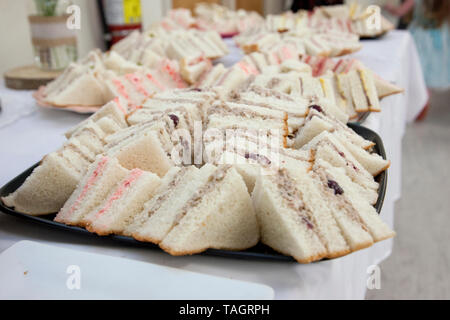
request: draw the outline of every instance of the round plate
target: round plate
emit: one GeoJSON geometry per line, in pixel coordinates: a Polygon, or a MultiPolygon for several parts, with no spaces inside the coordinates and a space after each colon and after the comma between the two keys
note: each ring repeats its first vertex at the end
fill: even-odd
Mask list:
{"type": "Polygon", "coordinates": [[[45,103],[43,92],[45,88],[44,86],[40,86],[38,90],[33,93],[33,97],[34,97],[38,105],[41,107],[49,109],[66,110],[77,113],[84,114],[90,114],[94,113],[99,110],[102,106],[84,106],[78,105],[58,106],[52,105],[46,102],[45,103]]]}

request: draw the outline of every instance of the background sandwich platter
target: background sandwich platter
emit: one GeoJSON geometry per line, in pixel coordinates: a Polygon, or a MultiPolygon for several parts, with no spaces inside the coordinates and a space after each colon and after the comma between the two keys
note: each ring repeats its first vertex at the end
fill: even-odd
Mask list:
{"type": "MultiPolygon", "coordinates": [[[[79,233],[93,238],[118,241],[135,246],[147,247],[151,249],[161,249],[155,244],[138,241],[130,237],[118,235],[114,235],[103,237],[97,235],[79,227],[67,225],[53,221],[56,214],[52,214],[41,216],[33,216],[18,212],[6,206],[0,201],[0,211],[6,214],[26,219],[39,224],[79,233]]],[[[242,251],[234,251],[210,249],[200,254],[204,255],[217,256],[250,260],[270,260],[292,262],[296,262],[292,257],[283,255],[260,243],[249,249],[242,251]]],[[[386,155],[381,138],[373,131],[358,124],[349,123],[349,127],[362,137],[375,143],[373,151],[386,159],[386,155]]],[[[13,179],[0,189],[0,197],[5,196],[15,191],[25,180],[40,163],[37,163],[13,179]]],[[[383,205],[387,184],[387,171],[384,171],[374,179],[379,183],[378,200],[374,206],[379,214],[383,205]]]]}

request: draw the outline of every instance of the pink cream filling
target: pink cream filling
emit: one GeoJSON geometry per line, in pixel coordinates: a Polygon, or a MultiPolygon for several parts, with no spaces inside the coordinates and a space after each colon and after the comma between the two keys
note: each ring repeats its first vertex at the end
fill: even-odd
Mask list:
{"type": "Polygon", "coordinates": [[[176,84],[177,86],[177,88],[185,88],[186,86],[184,82],[182,81],[181,77],[174,67],[171,66],[170,63],[165,63],[165,65],[163,67],[163,71],[167,72],[171,77],[176,84]]]}
{"type": "Polygon", "coordinates": [[[239,62],[238,65],[247,75],[251,74],[255,74],[256,75],[260,73],[256,70],[256,69],[249,65],[243,62],[239,62]]]}
{"type": "Polygon", "coordinates": [[[310,56],[306,56],[306,58],[304,60],[305,63],[309,64],[310,61],[312,57],[310,56]]]}
{"type": "Polygon", "coordinates": [[[146,89],[142,86],[142,81],[137,75],[133,74],[128,74],[124,76],[135,86],[135,87],[137,91],[141,93],[145,96],[147,97],[150,95],[146,89]]]}
{"type": "Polygon", "coordinates": [[[346,67],[345,68],[344,73],[348,73],[352,68],[353,64],[355,63],[356,59],[351,59],[348,63],[346,67]]]}
{"type": "Polygon", "coordinates": [[[147,76],[146,77],[161,90],[164,91],[165,89],[165,87],[157,80],[156,79],[154,76],[149,73],[145,75],[147,76]]]}
{"type": "Polygon", "coordinates": [[[339,60],[335,66],[334,65],[333,72],[336,72],[339,68],[343,62],[343,59],[339,59],[339,60]]]}
{"type": "Polygon", "coordinates": [[[327,58],[323,57],[325,58],[321,58],[318,63],[315,70],[315,75],[313,76],[317,76],[321,74],[323,70],[323,68],[327,59],[327,58]]]}
{"type": "Polygon", "coordinates": [[[272,53],[272,56],[275,61],[276,64],[280,64],[281,62],[277,55],[275,54],[277,53],[272,53]]]}
{"type": "Polygon", "coordinates": [[[126,115],[127,113],[125,109],[123,107],[120,102],[119,97],[115,97],[117,98],[114,98],[114,101],[118,107],[122,112],[122,113],[126,115]]]}
{"type": "Polygon", "coordinates": [[[101,173],[103,172],[106,165],[109,160],[107,157],[103,157],[98,164],[97,168],[94,171],[83,188],[83,190],[70,208],[66,215],[68,216],[72,215],[75,210],[77,210],[81,203],[81,202],[86,196],[88,192],[92,186],[98,179],[101,173]]]}
{"type": "Polygon", "coordinates": [[[130,101],[130,99],[125,89],[125,86],[121,83],[119,79],[114,79],[112,80],[118,91],[120,95],[122,95],[126,100],[130,101]]]}
{"type": "Polygon", "coordinates": [[[191,60],[188,64],[190,66],[197,64],[207,59],[205,58],[204,54],[201,55],[191,60]]]}
{"type": "Polygon", "coordinates": [[[294,58],[294,54],[292,52],[288,47],[284,46],[281,50],[284,57],[284,59],[290,59],[294,58]]]}
{"type": "Polygon", "coordinates": [[[161,26],[165,29],[169,31],[173,29],[172,28],[164,19],[161,23],[161,26]]]}
{"type": "Polygon", "coordinates": [[[351,22],[350,20],[347,20],[347,26],[349,33],[353,33],[351,22]]]}
{"type": "Polygon", "coordinates": [[[316,45],[319,49],[323,49],[323,47],[316,39],[312,38],[311,37],[311,42],[316,45]]]}
{"type": "Polygon", "coordinates": [[[139,169],[134,169],[129,173],[128,178],[121,182],[120,186],[119,186],[113,194],[107,201],[105,205],[102,209],[97,212],[96,216],[98,217],[102,215],[107,211],[110,209],[114,202],[121,198],[123,195],[126,189],[128,189],[134,181],[135,182],[143,173],[143,171],[139,169]]]}

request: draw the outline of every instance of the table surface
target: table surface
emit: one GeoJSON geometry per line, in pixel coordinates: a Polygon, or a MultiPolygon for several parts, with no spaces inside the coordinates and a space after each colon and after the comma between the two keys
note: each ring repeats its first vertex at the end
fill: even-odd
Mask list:
{"type": "MultiPolygon", "coordinates": [[[[390,255],[393,239],[378,243],[367,249],[356,252],[341,258],[304,265],[288,262],[251,261],[217,257],[199,256],[173,257],[159,250],[133,247],[112,241],[87,237],[39,225],[13,217],[0,214],[0,252],[21,240],[29,240],[92,252],[133,259],[208,274],[266,284],[274,289],[276,299],[364,299],[367,280],[371,271],[370,267],[376,265],[390,255]]],[[[359,59],[382,77],[403,87],[406,93],[386,98],[382,101],[382,112],[370,115],[364,125],[378,132],[383,139],[388,158],[392,162],[388,173],[388,187],[381,216],[392,228],[394,220],[394,204],[401,194],[401,143],[406,124],[415,118],[427,101],[427,93],[415,45],[409,33],[404,31],[394,31],[377,40],[363,40],[363,50],[351,56],[359,59]]],[[[46,154],[56,149],[65,141],[64,132],[84,119],[87,115],[81,115],[66,111],[42,109],[36,106],[29,91],[11,91],[0,84],[0,97],[3,110],[0,114],[0,186],[4,184],[39,160],[46,154]]],[[[231,54],[222,60],[227,66],[239,59],[242,53],[232,46],[231,54]]]]}

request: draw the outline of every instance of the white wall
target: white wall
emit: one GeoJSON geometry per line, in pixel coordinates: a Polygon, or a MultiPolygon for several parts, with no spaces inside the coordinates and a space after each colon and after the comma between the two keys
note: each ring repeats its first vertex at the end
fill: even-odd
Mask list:
{"type": "Polygon", "coordinates": [[[6,70],[11,67],[25,64],[29,64],[33,62],[32,46],[31,45],[29,28],[27,18],[27,1],[23,0],[14,1],[6,0],[0,0],[0,72],[2,73],[6,70]]]}
{"type": "MultiPolygon", "coordinates": [[[[29,64],[33,64],[33,54],[30,36],[29,26],[27,16],[33,12],[34,4],[33,0],[0,0],[0,74],[13,67],[29,64]]],[[[101,25],[95,0],[72,0],[73,3],[80,6],[81,10],[81,30],[77,31],[78,45],[78,52],[81,57],[93,48],[103,46],[101,25]]]]}
{"type": "Polygon", "coordinates": [[[172,2],[169,0],[141,0],[142,22],[144,30],[149,28],[153,23],[157,22],[169,11],[172,6],[172,2]]]}
{"type": "Polygon", "coordinates": [[[278,14],[284,11],[284,10],[286,6],[286,1],[280,0],[275,1],[271,0],[264,0],[264,13],[265,15],[270,14],[278,14]]]}
{"type": "MultiPolygon", "coordinates": [[[[27,16],[33,12],[34,4],[34,0],[0,0],[0,74],[13,67],[29,64],[33,64],[33,57],[29,27],[27,16]]],[[[93,48],[99,47],[103,49],[102,30],[96,3],[96,0],[72,0],[73,3],[79,5],[81,9],[81,30],[77,31],[79,57],[82,57],[93,48]]],[[[153,23],[159,21],[164,14],[172,7],[172,0],[141,0],[144,29],[148,28],[153,23]]],[[[277,13],[281,11],[285,1],[264,0],[265,8],[265,13],[277,13]]],[[[232,2],[232,0],[224,1],[225,2],[232,2]]]]}

